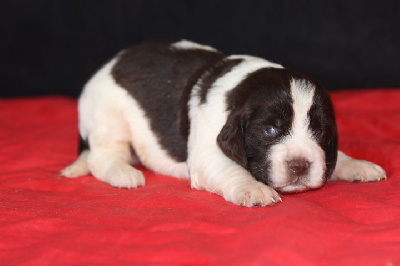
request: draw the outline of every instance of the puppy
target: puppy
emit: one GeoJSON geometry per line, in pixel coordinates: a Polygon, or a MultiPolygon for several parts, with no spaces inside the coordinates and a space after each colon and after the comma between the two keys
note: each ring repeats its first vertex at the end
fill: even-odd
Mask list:
{"type": "Polygon", "coordinates": [[[282,200],[277,192],[288,193],[298,192],[320,188],[328,180],[363,181],[378,181],[386,178],[385,170],[372,163],[353,159],[337,150],[338,140],[334,111],[328,93],[317,83],[304,75],[263,59],[246,55],[225,56],[214,48],[185,40],[175,42],[159,41],[143,43],[122,51],[107,63],[88,81],[79,99],[79,130],[81,139],[80,154],[76,161],[62,171],[62,176],[73,177],[91,174],[115,187],[132,188],[145,185],[145,176],[130,164],[137,162],[158,173],[181,178],[190,178],[192,188],[203,189],[220,195],[234,204],[251,207],[272,205],[282,200]]]}

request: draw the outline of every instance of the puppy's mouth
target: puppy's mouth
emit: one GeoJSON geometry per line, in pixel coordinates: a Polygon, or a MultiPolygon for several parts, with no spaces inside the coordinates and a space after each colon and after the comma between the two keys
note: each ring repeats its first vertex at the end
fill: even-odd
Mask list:
{"type": "Polygon", "coordinates": [[[298,179],[280,186],[273,186],[274,189],[279,192],[282,193],[288,194],[293,193],[297,193],[304,192],[310,190],[314,190],[319,188],[325,183],[323,182],[319,185],[312,185],[308,184],[307,180],[306,180],[299,178],[298,179]]]}
{"type": "Polygon", "coordinates": [[[281,193],[298,193],[313,189],[313,188],[310,187],[300,183],[295,183],[297,184],[293,184],[283,185],[285,186],[274,187],[275,190],[281,193]]]}

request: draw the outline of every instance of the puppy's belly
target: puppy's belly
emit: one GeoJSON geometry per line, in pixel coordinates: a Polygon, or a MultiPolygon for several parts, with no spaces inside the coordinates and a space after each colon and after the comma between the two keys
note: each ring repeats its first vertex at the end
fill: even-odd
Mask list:
{"type": "Polygon", "coordinates": [[[116,62],[112,60],[101,69],[87,84],[79,100],[80,132],[83,137],[91,139],[91,135],[99,139],[104,140],[104,145],[112,145],[111,142],[116,140],[130,143],[135,151],[136,155],[142,164],[148,168],[160,174],[182,178],[189,178],[189,172],[186,162],[178,162],[172,158],[168,154],[160,145],[155,134],[151,129],[149,121],[144,111],[135,99],[116,83],[110,74],[110,70],[116,62]]]}

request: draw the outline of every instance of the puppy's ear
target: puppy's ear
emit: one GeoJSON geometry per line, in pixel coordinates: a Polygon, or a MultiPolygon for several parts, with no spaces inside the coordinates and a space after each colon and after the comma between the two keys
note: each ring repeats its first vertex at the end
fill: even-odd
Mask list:
{"type": "Polygon", "coordinates": [[[224,154],[237,163],[246,169],[248,162],[245,148],[244,125],[241,118],[239,114],[230,114],[225,125],[224,126],[221,131],[217,138],[217,142],[224,154]]]}
{"type": "Polygon", "coordinates": [[[327,146],[325,150],[326,164],[326,172],[325,174],[327,179],[329,179],[333,172],[335,168],[337,159],[338,147],[338,134],[337,130],[336,125],[334,127],[332,139],[329,141],[327,146]]]}

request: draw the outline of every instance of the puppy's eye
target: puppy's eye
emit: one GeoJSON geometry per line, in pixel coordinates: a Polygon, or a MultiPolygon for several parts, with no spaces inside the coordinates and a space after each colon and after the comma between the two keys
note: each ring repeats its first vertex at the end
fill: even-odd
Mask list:
{"type": "Polygon", "coordinates": [[[273,137],[277,135],[277,129],[271,126],[267,126],[265,130],[265,134],[270,137],[273,137]]]}
{"type": "Polygon", "coordinates": [[[314,136],[318,139],[322,139],[325,133],[323,130],[315,130],[314,132],[314,136]]]}

